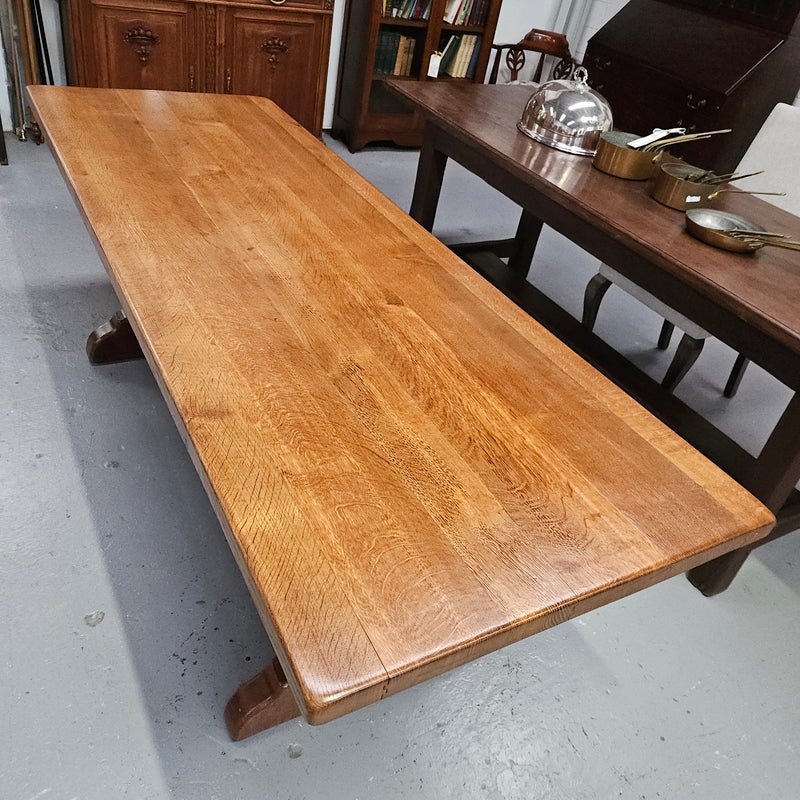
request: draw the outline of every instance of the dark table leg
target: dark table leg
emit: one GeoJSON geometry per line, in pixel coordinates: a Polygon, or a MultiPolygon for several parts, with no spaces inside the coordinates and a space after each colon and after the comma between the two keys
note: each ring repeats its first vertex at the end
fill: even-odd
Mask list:
{"type": "Polygon", "coordinates": [[[543,225],[542,221],[523,209],[515,237],[517,244],[517,249],[509,259],[508,266],[515,274],[526,277],[530,269],[536,247],[543,225]]]}
{"type": "Polygon", "coordinates": [[[143,357],[142,351],[125,313],[121,309],[107,322],[102,324],[89,335],[86,345],[87,356],[92,364],[100,364],[139,358],[143,357]]]}
{"type": "Polygon", "coordinates": [[[428,230],[432,230],[441,190],[447,160],[447,156],[436,148],[433,133],[430,126],[426,131],[420,153],[413,196],[409,215],[428,230]]]}
{"type": "Polygon", "coordinates": [[[7,153],[3,129],[2,120],[0,117],[0,165],[8,165],[8,160],[7,153]]]}
{"type": "Polygon", "coordinates": [[[238,741],[299,716],[300,712],[290,690],[284,673],[276,657],[265,669],[254,678],[240,687],[229,700],[224,713],[227,728],[233,740],[238,741]]]}
{"type": "MultiPolygon", "coordinates": [[[[751,473],[740,482],[778,516],[800,478],[800,392],[796,392],[752,467],[751,473]]],[[[752,549],[757,545],[739,549],[691,570],[688,576],[693,585],[709,596],[719,593],[728,587],[752,549]]],[[[778,531],[785,534],[790,529],[778,531]]]]}

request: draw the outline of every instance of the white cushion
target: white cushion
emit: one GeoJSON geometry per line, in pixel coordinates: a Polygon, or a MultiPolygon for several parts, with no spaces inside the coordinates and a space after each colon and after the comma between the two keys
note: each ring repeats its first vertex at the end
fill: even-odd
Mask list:
{"type": "Polygon", "coordinates": [[[767,191],[786,192],[786,196],[764,196],[762,199],[800,217],[800,107],[779,103],[774,108],[744,155],[736,171],[744,174],[763,169],[763,174],[732,182],[734,187],[756,191],[767,191]]]}
{"type": "Polygon", "coordinates": [[[635,283],[602,262],[598,272],[603,276],[667,320],[695,339],[707,338],[710,334],[701,327],[662,302],[635,283]]]}

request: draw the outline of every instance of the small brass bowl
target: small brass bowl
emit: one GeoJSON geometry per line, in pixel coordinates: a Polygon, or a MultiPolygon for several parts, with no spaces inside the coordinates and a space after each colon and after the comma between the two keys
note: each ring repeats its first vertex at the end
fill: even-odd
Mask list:
{"type": "Polygon", "coordinates": [[[651,190],[651,196],[659,202],[671,208],[683,211],[692,208],[701,207],[725,188],[728,184],[710,184],[694,182],[691,178],[705,171],[701,169],[684,163],[661,164],[655,176],[651,190]]]}
{"type": "Polygon", "coordinates": [[[607,131],[600,135],[596,153],[592,162],[593,166],[603,172],[616,177],[632,180],[645,180],[651,177],[655,169],[655,165],[661,160],[661,151],[655,152],[645,152],[627,147],[628,142],[640,138],[638,135],[620,131],[607,131]]]}

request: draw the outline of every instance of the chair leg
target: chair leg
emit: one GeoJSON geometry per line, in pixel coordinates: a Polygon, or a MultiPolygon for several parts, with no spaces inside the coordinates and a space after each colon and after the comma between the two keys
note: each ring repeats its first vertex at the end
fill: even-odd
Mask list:
{"type": "Polygon", "coordinates": [[[723,394],[726,398],[731,398],[736,394],[742,379],[745,370],[750,360],[741,354],[738,354],[727,382],[724,389],[723,394]]]}
{"type": "Polygon", "coordinates": [[[665,350],[668,348],[675,325],[666,319],[663,322],[659,336],[657,346],[661,350],[665,350]]]}
{"type": "Polygon", "coordinates": [[[582,321],[582,325],[591,331],[595,324],[600,304],[606,292],[611,284],[611,281],[598,273],[589,282],[585,290],[582,321]]]}
{"type": "Polygon", "coordinates": [[[703,348],[705,339],[696,339],[688,335],[684,334],[661,384],[667,391],[672,392],[698,358],[703,348]]]}

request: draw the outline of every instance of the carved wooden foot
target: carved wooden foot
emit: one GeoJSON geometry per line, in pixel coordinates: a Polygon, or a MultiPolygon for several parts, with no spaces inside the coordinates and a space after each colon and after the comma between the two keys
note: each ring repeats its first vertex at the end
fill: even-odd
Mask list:
{"type": "Polygon", "coordinates": [[[238,741],[299,716],[300,712],[288,686],[286,678],[276,657],[263,671],[250,681],[242,685],[232,696],[226,706],[224,715],[229,734],[233,740],[238,741]]]}
{"type": "Polygon", "coordinates": [[[89,335],[86,345],[87,356],[92,364],[101,364],[144,357],[142,351],[124,311],[120,310],[116,312],[108,322],[102,324],[89,335]]]}

